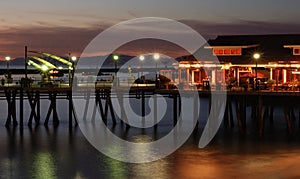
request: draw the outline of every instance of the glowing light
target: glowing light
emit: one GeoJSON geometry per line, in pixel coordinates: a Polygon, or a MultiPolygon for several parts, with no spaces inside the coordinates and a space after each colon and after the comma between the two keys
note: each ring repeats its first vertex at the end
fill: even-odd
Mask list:
{"type": "Polygon", "coordinates": [[[43,72],[45,72],[49,69],[46,65],[42,65],[41,68],[43,72]]]}
{"type": "Polygon", "coordinates": [[[142,61],[146,58],[142,55],[139,56],[140,61],[142,61]]]}
{"type": "Polygon", "coordinates": [[[179,64],[179,67],[182,68],[190,68],[192,66],[189,64],[179,64]]]}
{"type": "Polygon", "coordinates": [[[160,56],[158,53],[155,53],[153,56],[154,60],[159,60],[160,56]]]}
{"type": "Polygon", "coordinates": [[[77,57],[76,56],[72,56],[71,59],[74,63],[77,59],[77,57]]]}
{"type": "Polygon", "coordinates": [[[11,58],[8,56],[6,56],[5,59],[6,61],[10,61],[11,58]]]}
{"type": "Polygon", "coordinates": [[[226,64],[222,67],[227,70],[230,69],[230,64],[226,64]]]}
{"type": "Polygon", "coordinates": [[[116,61],[119,60],[119,56],[117,55],[113,55],[113,59],[116,61]]]}
{"type": "Polygon", "coordinates": [[[260,54],[259,53],[255,53],[254,55],[253,53],[253,58],[257,60],[260,58],[260,54]]]}
{"type": "Polygon", "coordinates": [[[58,69],[61,70],[64,68],[61,66],[59,66],[58,69]]]}

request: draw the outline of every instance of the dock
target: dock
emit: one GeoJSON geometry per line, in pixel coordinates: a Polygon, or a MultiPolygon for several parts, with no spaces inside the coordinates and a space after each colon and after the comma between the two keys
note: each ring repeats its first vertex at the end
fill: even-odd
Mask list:
{"type": "MultiPolygon", "coordinates": [[[[295,111],[299,111],[298,119],[299,128],[300,126],[300,92],[286,91],[269,91],[265,90],[259,91],[243,91],[215,90],[214,94],[226,94],[227,98],[226,106],[223,120],[223,124],[227,127],[233,127],[237,125],[241,134],[245,133],[246,129],[247,112],[247,108],[251,108],[251,118],[257,122],[259,136],[263,136],[265,122],[269,120],[272,124],[273,120],[273,113],[274,107],[280,107],[284,113],[288,133],[292,134],[292,125],[291,120],[296,120],[295,111]]],[[[72,88],[68,87],[25,87],[0,87],[0,99],[7,101],[7,117],[5,123],[6,127],[19,125],[21,129],[26,123],[30,126],[34,124],[39,125],[42,121],[46,127],[51,119],[56,127],[59,123],[59,119],[57,105],[57,99],[64,99],[68,101],[68,107],[69,127],[76,126],[77,122],[72,97],[72,88]],[[40,111],[41,111],[40,100],[48,100],[50,101],[45,119],[41,119],[40,111]],[[30,115],[29,119],[24,119],[24,103],[28,103],[30,107],[30,115]],[[19,116],[17,116],[17,108],[19,112],[19,116]]],[[[136,86],[130,88],[129,92],[127,91],[126,97],[138,99],[141,105],[141,114],[145,117],[145,99],[150,97],[155,94],[158,94],[172,99],[173,124],[175,125],[177,121],[177,117],[181,110],[180,95],[178,89],[158,89],[153,86],[136,86]]],[[[110,118],[115,126],[117,118],[114,113],[114,107],[110,99],[118,97],[121,100],[125,95],[120,97],[115,94],[110,86],[96,86],[92,91],[95,97],[96,105],[99,109],[103,121],[105,125],[110,118]]],[[[205,99],[211,100],[211,90],[198,90],[198,100],[205,99]]],[[[86,90],[92,88],[80,86],[76,90],[86,90]]],[[[155,110],[158,108],[157,100],[155,100],[155,110]]],[[[206,110],[210,111],[210,105],[206,110]]],[[[189,93],[189,89],[184,92],[189,93]]],[[[122,90],[121,86],[118,90],[122,90]]],[[[82,98],[84,96],[77,96],[82,98]]]]}

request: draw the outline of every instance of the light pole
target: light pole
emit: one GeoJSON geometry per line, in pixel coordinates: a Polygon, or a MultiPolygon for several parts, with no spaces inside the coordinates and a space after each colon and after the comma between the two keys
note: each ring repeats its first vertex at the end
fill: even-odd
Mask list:
{"type": "Polygon", "coordinates": [[[71,80],[71,86],[73,84],[74,76],[75,67],[75,63],[77,59],[77,57],[76,56],[72,56],[71,58],[72,66],[71,80]]]}
{"type": "Polygon", "coordinates": [[[142,54],[141,56],[140,54],[139,59],[141,62],[141,76],[143,76],[143,62],[145,59],[145,58],[142,54]]]}
{"type": "Polygon", "coordinates": [[[7,65],[7,83],[9,86],[11,75],[10,77],[9,68],[9,63],[11,59],[9,56],[6,56],[5,58],[7,65]]]}
{"type": "Polygon", "coordinates": [[[115,54],[114,56],[113,54],[113,59],[115,67],[115,74],[114,79],[116,83],[117,87],[118,85],[117,72],[117,65],[119,58],[119,56],[115,54]]]}
{"type": "Polygon", "coordinates": [[[71,56],[71,53],[69,53],[68,57],[69,63],[70,61],[72,65],[68,67],[69,82],[69,87],[71,87],[73,78],[74,64],[77,59],[77,57],[75,56],[71,56]]]}
{"type": "Polygon", "coordinates": [[[157,53],[156,52],[153,56],[154,61],[155,59],[156,67],[156,75],[155,79],[156,83],[156,88],[160,87],[159,86],[159,81],[158,80],[159,76],[157,74],[158,71],[157,64],[160,57],[161,56],[157,53]]]}
{"type": "Polygon", "coordinates": [[[157,53],[153,55],[153,57],[156,63],[156,81],[158,79],[158,75],[157,74],[158,70],[157,67],[158,61],[160,57],[161,56],[157,53]]]}
{"type": "Polygon", "coordinates": [[[11,59],[9,56],[6,56],[5,59],[7,63],[7,76],[9,72],[9,63],[11,59]]]}
{"type": "Polygon", "coordinates": [[[48,76],[48,72],[49,68],[45,65],[42,65],[41,67],[42,75],[43,73],[42,77],[43,75],[42,81],[45,85],[47,83],[49,79],[48,76]]]}
{"type": "Polygon", "coordinates": [[[113,57],[115,68],[115,77],[117,74],[117,65],[119,58],[119,56],[117,55],[113,55],[113,57]]]}
{"type": "Polygon", "coordinates": [[[253,56],[254,60],[255,58],[256,66],[256,71],[255,69],[256,73],[256,85],[255,86],[256,90],[260,90],[257,88],[259,87],[258,84],[258,78],[257,80],[258,76],[258,70],[257,72],[258,66],[257,68],[258,61],[260,57],[260,54],[258,53],[254,53],[253,56]]]}

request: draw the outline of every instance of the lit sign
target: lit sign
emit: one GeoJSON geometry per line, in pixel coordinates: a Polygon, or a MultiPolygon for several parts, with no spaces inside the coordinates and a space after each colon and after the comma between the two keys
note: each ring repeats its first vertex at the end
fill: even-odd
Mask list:
{"type": "Polygon", "coordinates": [[[213,51],[213,55],[218,56],[238,56],[242,55],[241,48],[221,48],[223,49],[219,48],[214,48],[213,51]]]}

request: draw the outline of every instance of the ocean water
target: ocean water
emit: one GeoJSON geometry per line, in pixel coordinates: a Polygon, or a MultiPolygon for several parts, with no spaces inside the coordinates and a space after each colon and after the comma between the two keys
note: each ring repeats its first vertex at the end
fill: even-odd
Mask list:
{"type": "MultiPolygon", "coordinates": [[[[227,128],[222,125],[217,134],[209,145],[203,149],[198,148],[198,142],[208,115],[207,108],[207,101],[203,99],[201,103],[199,124],[186,143],[174,153],[158,161],[141,164],[129,164],[112,159],[100,153],[87,141],[78,127],[73,127],[69,130],[66,110],[67,100],[59,100],[58,109],[60,124],[57,128],[50,123],[48,127],[41,125],[34,127],[24,126],[23,131],[18,127],[7,128],[4,126],[7,113],[5,101],[1,101],[0,134],[0,178],[288,178],[300,178],[300,156],[300,131],[298,127],[298,120],[292,121],[293,127],[293,135],[288,135],[283,113],[279,107],[275,109],[273,126],[267,120],[263,139],[257,136],[257,121],[249,119],[251,114],[247,113],[247,130],[245,135],[240,135],[238,130],[236,117],[234,121],[236,125],[232,128],[227,128]]],[[[128,129],[118,121],[115,127],[108,123],[108,128],[117,135],[121,135],[128,140],[147,141],[164,136],[173,128],[171,116],[166,116],[167,119],[160,123],[156,132],[153,128],[145,129],[132,128],[128,129]]],[[[42,124],[48,109],[49,100],[43,100],[41,106],[42,124]]],[[[25,103],[25,119],[29,118],[29,105],[25,103]]],[[[137,100],[131,103],[138,104],[137,100]]]]}

